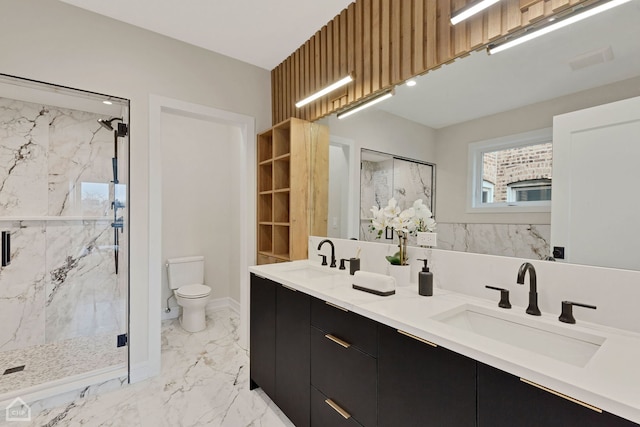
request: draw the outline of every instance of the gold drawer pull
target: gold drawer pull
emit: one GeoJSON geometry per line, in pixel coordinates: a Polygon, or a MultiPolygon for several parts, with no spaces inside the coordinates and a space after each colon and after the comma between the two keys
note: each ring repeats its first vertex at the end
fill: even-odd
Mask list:
{"type": "Polygon", "coordinates": [[[397,332],[406,336],[414,339],[429,345],[433,347],[438,347],[438,345],[422,338],[421,338],[409,333],[398,329],[397,332]]]}
{"type": "Polygon", "coordinates": [[[294,292],[297,292],[297,289],[294,288],[283,284],[280,285],[285,288],[294,292]]]}
{"type": "Polygon", "coordinates": [[[350,419],[351,415],[337,404],[330,399],[326,399],[325,402],[326,403],[333,409],[346,419],[350,419]]]}
{"type": "Polygon", "coordinates": [[[325,338],[327,338],[332,341],[336,343],[345,348],[349,348],[351,345],[351,344],[334,336],[330,334],[325,334],[325,338]]]}
{"type": "Polygon", "coordinates": [[[349,312],[350,311],[346,309],[335,304],[325,301],[325,304],[330,306],[336,308],[345,312],[349,312]]]}
{"type": "Polygon", "coordinates": [[[524,378],[520,378],[520,382],[521,381],[532,386],[540,389],[567,400],[580,405],[587,408],[599,413],[604,412],[599,408],[579,400],[554,390],[533,382],[524,378]]]}

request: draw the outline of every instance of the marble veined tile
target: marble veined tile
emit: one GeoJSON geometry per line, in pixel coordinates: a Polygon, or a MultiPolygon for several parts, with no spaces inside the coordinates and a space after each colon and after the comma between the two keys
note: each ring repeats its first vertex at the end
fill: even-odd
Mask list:
{"type": "Polygon", "coordinates": [[[444,249],[492,255],[510,256],[531,259],[543,259],[550,255],[550,225],[546,224],[539,225],[523,224],[476,224],[454,223],[438,223],[437,227],[438,237],[438,249],[444,249]]]}
{"type": "Polygon", "coordinates": [[[42,222],[16,223],[1,222],[0,226],[3,230],[11,232],[11,263],[7,266],[0,268],[0,322],[2,326],[0,330],[0,352],[44,343],[44,331],[45,315],[44,311],[45,287],[44,253],[45,243],[44,226],[42,222]]]}
{"type": "Polygon", "coordinates": [[[97,123],[97,118],[107,118],[96,114],[75,110],[56,108],[50,108],[48,180],[48,214],[52,216],[103,216],[109,213],[111,184],[108,183],[113,180],[112,163],[111,159],[114,155],[114,140],[113,133],[106,130],[97,123]]]}
{"type": "Polygon", "coordinates": [[[293,425],[260,389],[249,391],[249,360],[247,352],[237,345],[239,317],[228,309],[207,313],[208,326],[206,330],[196,333],[187,333],[180,327],[177,318],[163,322],[162,339],[162,366],[160,376],[110,392],[79,398],[68,404],[43,411],[34,417],[33,425],[54,425],[47,423],[55,422],[59,425],[96,425],[167,427],[215,426],[232,427],[252,426],[273,427],[292,427],[293,425]]]}
{"type": "Polygon", "coordinates": [[[49,146],[48,134],[49,112],[47,108],[43,106],[4,98],[0,98],[0,216],[18,216],[22,215],[41,216],[47,214],[47,157],[49,146]]]}
{"type": "Polygon", "coordinates": [[[126,302],[126,281],[120,279],[115,275],[113,241],[113,229],[110,225],[110,221],[58,221],[47,224],[47,247],[46,308],[46,341],[51,342],[79,336],[120,332],[126,328],[125,318],[126,302]]]}

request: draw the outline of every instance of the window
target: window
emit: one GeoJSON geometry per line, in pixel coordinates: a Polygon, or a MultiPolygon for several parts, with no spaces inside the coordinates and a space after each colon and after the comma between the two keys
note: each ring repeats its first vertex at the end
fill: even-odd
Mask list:
{"type": "Polygon", "coordinates": [[[468,212],[505,212],[509,211],[532,212],[541,212],[550,211],[552,172],[552,135],[551,128],[469,144],[469,181],[468,212]]]}
{"type": "Polygon", "coordinates": [[[536,180],[528,180],[510,184],[508,184],[507,199],[508,202],[517,202],[538,201],[551,200],[551,179],[538,179],[536,180]]]}
{"type": "Polygon", "coordinates": [[[483,180],[482,195],[482,203],[489,203],[489,201],[494,199],[494,184],[485,180],[483,180]]]}

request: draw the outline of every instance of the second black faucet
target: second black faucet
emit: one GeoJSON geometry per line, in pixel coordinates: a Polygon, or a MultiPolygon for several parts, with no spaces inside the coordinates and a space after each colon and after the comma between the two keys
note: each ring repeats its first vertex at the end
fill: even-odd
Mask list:
{"type": "Polygon", "coordinates": [[[529,298],[529,304],[526,310],[526,313],[540,317],[541,313],[538,307],[537,300],[538,297],[537,290],[536,274],[535,269],[533,265],[525,261],[520,267],[518,272],[517,281],[518,284],[524,284],[524,279],[528,270],[529,274],[530,283],[529,298]]]}

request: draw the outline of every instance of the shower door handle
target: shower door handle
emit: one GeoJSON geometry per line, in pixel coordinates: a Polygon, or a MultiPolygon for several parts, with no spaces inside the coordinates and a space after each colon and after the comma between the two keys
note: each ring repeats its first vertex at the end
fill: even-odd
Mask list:
{"type": "Polygon", "coordinates": [[[1,263],[2,267],[8,266],[10,264],[11,260],[10,239],[11,233],[7,231],[2,231],[1,237],[2,243],[2,256],[1,263]]]}

